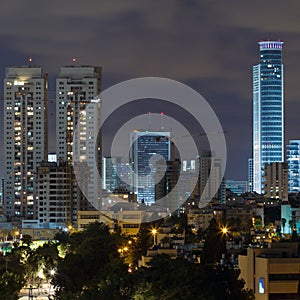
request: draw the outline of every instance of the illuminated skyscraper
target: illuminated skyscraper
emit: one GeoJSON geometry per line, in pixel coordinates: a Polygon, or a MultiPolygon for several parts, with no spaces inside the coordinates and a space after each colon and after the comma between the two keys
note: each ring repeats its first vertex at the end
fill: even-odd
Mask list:
{"type": "Polygon", "coordinates": [[[83,194],[84,192],[85,198],[79,191],[77,194],[78,199],[73,199],[70,208],[73,211],[69,215],[73,216],[71,222],[76,224],[76,216],[78,210],[88,210],[96,208],[91,203],[91,202],[97,206],[100,202],[101,184],[99,181],[98,169],[101,175],[102,154],[101,139],[101,132],[96,142],[93,134],[98,127],[100,120],[99,108],[100,102],[99,95],[101,91],[101,67],[87,66],[68,66],[60,68],[59,75],[56,80],[56,145],[57,161],[61,160],[66,161],[69,165],[73,162],[75,158],[86,163],[86,173],[81,175],[81,180],[85,181],[83,194]],[[90,200],[86,202],[86,197],[90,200]]]}
{"type": "Polygon", "coordinates": [[[277,41],[259,41],[260,53],[260,63],[253,67],[253,190],[261,194],[263,186],[263,175],[264,165],[274,162],[283,162],[284,158],[284,100],[283,77],[282,50],[283,42],[277,41]]]}
{"type": "Polygon", "coordinates": [[[288,173],[288,189],[290,193],[298,193],[300,190],[300,140],[290,140],[288,145],[287,146],[287,153],[288,173]]]}
{"type": "Polygon", "coordinates": [[[134,191],[137,195],[137,201],[140,203],[153,204],[155,201],[155,175],[158,161],[162,159],[166,161],[170,160],[171,154],[170,132],[147,132],[133,131],[130,136],[131,142],[130,157],[130,161],[133,165],[134,176],[133,174],[134,191]]]}
{"type": "Polygon", "coordinates": [[[40,67],[11,67],[6,69],[6,76],[4,80],[4,167],[5,171],[4,194],[4,211],[5,215],[12,217],[32,219],[37,217],[37,191],[36,174],[37,168],[43,160],[46,160],[48,152],[47,146],[47,116],[48,112],[47,89],[47,76],[40,67]]]}

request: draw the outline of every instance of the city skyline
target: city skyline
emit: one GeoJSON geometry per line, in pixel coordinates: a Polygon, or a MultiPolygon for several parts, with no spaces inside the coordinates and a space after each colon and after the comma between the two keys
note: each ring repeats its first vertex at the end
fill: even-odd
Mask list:
{"type": "MultiPolygon", "coordinates": [[[[299,9],[299,3],[292,1],[288,8],[280,1],[241,3],[237,1],[222,3],[203,1],[190,1],[186,3],[176,3],[169,1],[156,5],[149,1],[140,2],[132,1],[125,3],[119,2],[115,4],[93,1],[83,9],[82,3],[72,2],[72,4],[54,2],[46,4],[37,16],[31,8],[33,4],[38,9],[40,4],[34,1],[26,4],[5,3],[1,12],[4,25],[0,31],[1,49],[0,75],[3,79],[5,67],[26,64],[31,56],[33,65],[41,65],[50,78],[49,99],[55,99],[55,86],[54,81],[60,66],[73,64],[72,58],[76,56],[78,65],[84,64],[99,65],[103,66],[103,89],[123,80],[144,76],[160,76],[182,81],[201,93],[213,107],[225,130],[228,149],[228,163],[226,173],[228,179],[247,179],[247,159],[251,156],[252,142],[252,97],[251,68],[257,61],[257,42],[261,39],[282,39],[285,43],[284,63],[285,67],[285,91],[286,141],[299,138],[298,103],[299,94],[297,84],[300,70],[298,62],[300,47],[298,40],[299,28],[296,13],[299,9]],[[269,12],[272,17],[265,18],[265,11],[269,12]],[[12,13],[16,17],[13,24],[10,17],[12,13]],[[262,7],[257,11],[257,3],[262,7]]],[[[54,123],[54,102],[49,104],[49,124],[54,123]]],[[[54,141],[54,132],[50,131],[50,140],[54,141]]],[[[50,150],[54,151],[54,142],[50,150]]]]}

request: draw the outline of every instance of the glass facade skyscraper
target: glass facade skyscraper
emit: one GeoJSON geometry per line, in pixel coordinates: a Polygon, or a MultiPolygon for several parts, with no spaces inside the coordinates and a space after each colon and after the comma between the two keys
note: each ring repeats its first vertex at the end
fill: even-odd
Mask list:
{"type": "Polygon", "coordinates": [[[162,159],[166,161],[170,160],[171,154],[170,132],[149,132],[133,131],[130,137],[131,141],[130,158],[130,163],[132,163],[134,173],[133,175],[134,191],[137,195],[137,201],[140,203],[144,203],[149,205],[155,203],[155,181],[157,162],[162,159]]]}
{"type": "Polygon", "coordinates": [[[283,74],[282,51],[283,42],[279,41],[259,41],[260,55],[260,64],[253,66],[253,190],[261,194],[263,186],[263,173],[264,165],[274,162],[282,162],[284,159],[284,107],[283,74]]]}
{"type": "Polygon", "coordinates": [[[290,193],[296,193],[300,191],[300,140],[290,140],[288,145],[287,146],[287,153],[288,173],[288,189],[290,193]]]}

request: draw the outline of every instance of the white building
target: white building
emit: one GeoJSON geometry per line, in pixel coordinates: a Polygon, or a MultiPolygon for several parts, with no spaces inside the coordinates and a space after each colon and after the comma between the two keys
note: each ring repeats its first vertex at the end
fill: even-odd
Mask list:
{"type": "Polygon", "coordinates": [[[4,193],[4,214],[8,216],[31,219],[36,217],[36,188],[35,172],[40,163],[47,158],[47,116],[48,112],[47,89],[47,76],[40,67],[35,67],[24,66],[20,67],[10,67],[6,69],[6,75],[4,81],[4,168],[5,172],[4,193]]]}
{"type": "Polygon", "coordinates": [[[63,159],[65,161],[72,163],[75,157],[81,161],[86,163],[89,174],[82,174],[82,179],[86,181],[84,187],[80,185],[84,195],[89,201],[84,200],[84,196],[78,206],[82,210],[91,209],[94,207],[98,208],[100,204],[101,185],[98,181],[100,172],[101,175],[101,159],[102,155],[101,142],[101,132],[100,137],[97,142],[93,135],[100,121],[100,99],[98,98],[101,90],[101,67],[87,66],[69,66],[60,68],[59,76],[56,80],[56,146],[57,160],[63,159]],[[95,158],[95,144],[97,146],[96,161],[95,158]]]}

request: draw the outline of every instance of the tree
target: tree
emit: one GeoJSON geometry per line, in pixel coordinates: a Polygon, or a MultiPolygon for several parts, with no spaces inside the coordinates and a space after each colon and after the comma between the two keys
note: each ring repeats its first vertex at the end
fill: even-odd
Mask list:
{"type": "Polygon", "coordinates": [[[209,264],[213,264],[217,262],[221,259],[222,255],[226,253],[226,248],[225,235],[223,235],[218,224],[217,223],[215,218],[213,218],[210,222],[210,223],[204,245],[203,252],[203,259],[205,263],[209,264]]]}
{"type": "Polygon", "coordinates": [[[191,299],[208,300],[218,300],[222,299],[235,300],[247,300],[254,299],[252,291],[244,290],[244,281],[237,278],[240,272],[233,269],[192,263],[182,258],[172,259],[166,255],[158,255],[152,259],[149,264],[149,268],[140,268],[137,272],[133,274],[133,279],[135,286],[132,292],[131,299],[160,299],[165,300],[170,299],[178,299],[187,300],[191,299]]]}
{"type": "Polygon", "coordinates": [[[151,235],[151,228],[149,224],[145,223],[141,224],[140,229],[137,236],[137,240],[133,243],[132,248],[132,263],[134,266],[138,266],[138,262],[144,254],[145,256],[147,252],[147,251],[153,243],[151,235]]]}
{"type": "Polygon", "coordinates": [[[71,293],[79,299],[107,299],[105,298],[115,299],[122,294],[124,278],[127,274],[127,267],[119,256],[118,249],[123,240],[123,238],[115,234],[110,234],[108,227],[102,223],[95,222],[89,225],[85,231],[72,233],[68,241],[69,245],[65,258],[59,258],[56,272],[53,279],[53,282],[57,289],[57,296],[62,298],[71,293]],[[112,297],[115,293],[115,298],[112,297]]]}
{"type": "Polygon", "coordinates": [[[21,275],[9,272],[5,272],[1,275],[0,280],[0,289],[1,293],[0,295],[0,299],[11,300],[17,300],[18,298],[18,293],[21,289],[25,282],[21,275]]]}

